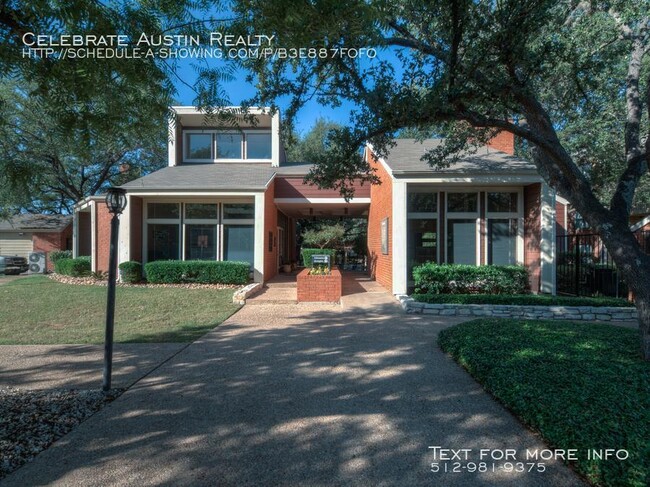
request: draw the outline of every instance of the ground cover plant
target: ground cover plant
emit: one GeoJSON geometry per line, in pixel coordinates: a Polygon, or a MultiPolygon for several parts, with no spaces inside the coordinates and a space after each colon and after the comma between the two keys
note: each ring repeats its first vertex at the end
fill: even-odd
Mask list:
{"type": "Polygon", "coordinates": [[[583,297],[536,295],[531,294],[525,295],[515,295],[503,294],[499,295],[481,294],[413,294],[412,296],[415,301],[433,304],[480,304],[542,306],[583,306],[606,307],[633,307],[633,304],[623,299],[608,297],[583,297]]]}
{"type": "Polygon", "coordinates": [[[580,450],[579,459],[574,465],[577,471],[595,485],[645,487],[650,479],[650,364],[644,361],[638,355],[638,331],[611,325],[567,322],[490,319],[478,319],[443,330],[439,337],[439,345],[470,373],[490,393],[535,431],[539,432],[552,448],[580,450]],[[626,461],[586,459],[587,449],[623,448],[630,453],[626,461]]]}

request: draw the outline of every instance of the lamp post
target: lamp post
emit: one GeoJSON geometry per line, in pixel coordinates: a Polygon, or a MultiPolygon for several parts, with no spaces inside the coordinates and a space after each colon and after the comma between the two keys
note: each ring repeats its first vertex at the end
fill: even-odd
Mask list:
{"type": "Polygon", "coordinates": [[[125,208],[127,203],[126,190],[119,188],[110,188],[107,193],[106,198],[106,203],[108,210],[112,215],[111,223],[109,261],[107,302],[106,315],[104,355],[104,365],[102,390],[107,393],[111,388],[114,318],[117,257],[117,253],[119,226],[119,216],[125,208]]]}

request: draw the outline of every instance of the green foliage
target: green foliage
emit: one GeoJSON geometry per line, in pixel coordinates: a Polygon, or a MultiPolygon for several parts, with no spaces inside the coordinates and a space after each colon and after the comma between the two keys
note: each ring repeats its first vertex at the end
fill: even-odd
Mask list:
{"type": "Polygon", "coordinates": [[[80,257],[78,258],[61,258],[55,262],[55,272],[59,274],[75,277],[83,277],[91,275],[91,262],[89,258],[80,257]]]}
{"type": "Polygon", "coordinates": [[[320,248],[326,248],[339,247],[342,243],[345,236],[345,228],[339,223],[332,225],[324,226],[319,229],[306,229],[302,235],[302,240],[305,245],[320,248]]]}
{"type": "Polygon", "coordinates": [[[631,307],[634,305],[623,299],[600,297],[596,298],[584,297],[572,297],[528,294],[524,295],[496,294],[412,294],[413,299],[419,302],[434,304],[487,304],[504,305],[559,306],[587,306],[610,307],[631,307]]]}
{"type": "Polygon", "coordinates": [[[467,370],[488,391],[526,424],[541,435],[550,446],[557,449],[578,449],[579,459],[573,466],[594,485],[645,487],[650,474],[650,365],[638,357],[638,331],[604,324],[484,319],[467,322],[444,330],[439,335],[439,345],[467,370]],[[629,452],[629,459],[622,461],[587,459],[587,449],[623,448],[629,452]]]}
{"type": "Polygon", "coordinates": [[[319,218],[317,219],[303,219],[297,221],[297,233],[299,237],[298,241],[300,245],[312,245],[301,240],[302,236],[309,232],[313,232],[317,233],[328,227],[339,226],[343,226],[343,236],[333,245],[327,245],[339,251],[351,250],[360,255],[365,255],[367,248],[367,220],[364,218],[345,218],[341,220],[332,218],[319,218]]]}
{"type": "Polygon", "coordinates": [[[302,248],[301,251],[302,260],[305,267],[312,267],[312,255],[330,255],[330,262],[333,266],[335,261],[336,255],[336,249],[307,248],[302,248]]]}
{"type": "Polygon", "coordinates": [[[129,261],[120,263],[118,267],[121,272],[121,276],[122,280],[126,283],[139,283],[142,279],[142,263],[135,261],[129,261]]]}
{"type": "Polygon", "coordinates": [[[55,265],[58,260],[65,258],[72,258],[72,251],[68,250],[62,250],[58,251],[53,251],[48,254],[50,261],[55,265]]]}
{"type": "Polygon", "coordinates": [[[478,266],[466,265],[425,263],[414,268],[413,273],[415,284],[415,293],[421,294],[523,294],[528,292],[528,276],[527,269],[522,266],[478,266]]]}
{"type": "Polygon", "coordinates": [[[191,283],[214,284],[246,284],[249,280],[250,264],[246,262],[214,261],[176,261],[157,261],[146,263],[144,267],[147,281],[151,283],[191,283]]]}
{"type": "Polygon", "coordinates": [[[323,265],[319,264],[312,267],[309,272],[309,275],[328,275],[332,274],[330,269],[327,265],[323,265]]]}

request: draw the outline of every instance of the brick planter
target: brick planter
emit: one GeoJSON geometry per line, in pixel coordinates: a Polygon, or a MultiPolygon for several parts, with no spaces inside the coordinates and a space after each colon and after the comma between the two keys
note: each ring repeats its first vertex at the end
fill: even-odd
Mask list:
{"type": "Polygon", "coordinates": [[[298,302],[339,302],[342,292],[342,277],[339,269],[333,268],[330,275],[309,275],[310,269],[305,269],[297,275],[297,298],[298,302]]]}

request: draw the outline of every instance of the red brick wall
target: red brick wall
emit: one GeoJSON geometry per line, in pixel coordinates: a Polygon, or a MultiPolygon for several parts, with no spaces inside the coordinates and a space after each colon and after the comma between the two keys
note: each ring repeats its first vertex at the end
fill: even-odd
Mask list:
{"type": "Polygon", "coordinates": [[[265,192],[264,196],[265,200],[264,230],[264,281],[267,281],[276,275],[278,270],[277,259],[277,208],[274,203],[275,185],[275,179],[269,185],[265,192]],[[272,250],[269,252],[269,237],[270,233],[272,242],[272,250]]]}
{"type": "MultiPolygon", "coordinates": [[[[320,189],[316,186],[307,184],[304,182],[302,177],[276,177],[275,182],[275,198],[341,198],[340,192],[336,189],[320,189]]],[[[362,185],[355,182],[355,198],[366,198],[370,197],[371,189],[369,184],[362,185]]]]}
{"type": "Polygon", "coordinates": [[[297,300],[300,302],[339,302],[342,292],[342,277],[339,269],[333,268],[330,275],[321,275],[309,276],[310,269],[305,269],[298,274],[297,279],[297,300]]]}
{"type": "Polygon", "coordinates": [[[515,143],[514,134],[505,131],[501,131],[494,137],[488,141],[487,146],[496,150],[509,154],[514,155],[514,149],[515,143]]]}
{"type": "Polygon", "coordinates": [[[370,150],[366,148],[366,155],[370,165],[375,171],[376,176],[380,179],[381,184],[372,185],[370,189],[371,202],[368,217],[368,234],[367,238],[368,260],[370,275],[392,293],[392,254],[393,250],[392,239],[392,181],[388,173],[370,150]],[[383,255],[381,249],[381,221],[388,216],[388,255],[383,255]]]}
{"type": "Polygon", "coordinates": [[[96,271],[100,271],[107,272],[109,267],[110,237],[110,229],[111,215],[103,202],[98,202],[95,204],[96,218],[96,249],[95,253],[96,265],[96,271]]]}
{"type": "Polygon", "coordinates": [[[70,224],[62,232],[35,232],[32,234],[33,250],[35,252],[45,252],[47,256],[46,266],[47,270],[53,270],[54,267],[50,259],[49,253],[53,251],[64,250],[70,250],[67,245],[68,239],[72,239],[72,224],[70,224]]]}
{"type": "Polygon", "coordinates": [[[541,214],[540,210],[541,206],[541,183],[536,183],[524,187],[524,264],[528,267],[531,291],[535,292],[539,292],[540,287],[541,269],[541,253],[540,249],[541,233],[541,214]]]}
{"type": "Polygon", "coordinates": [[[566,219],[565,214],[566,205],[556,200],[556,235],[558,236],[567,235],[567,223],[566,219]]]}
{"type": "Polygon", "coordinates": [[[142,262],[142,239],[143,223],[142,219],[143,211],[143,203],[142,198],[132,196],[130,199],[130,208],[126,208],[130,213],[130,226],[129,230],[130,234],[130,260],[140,262],[142,262]]]}

